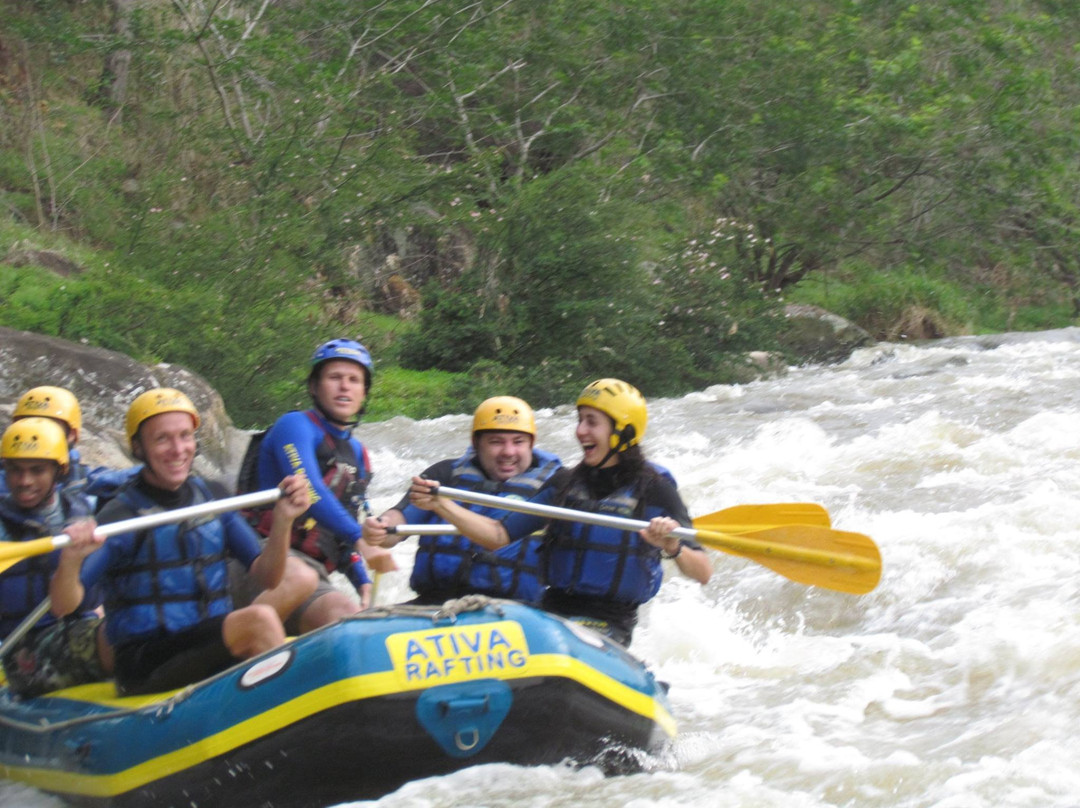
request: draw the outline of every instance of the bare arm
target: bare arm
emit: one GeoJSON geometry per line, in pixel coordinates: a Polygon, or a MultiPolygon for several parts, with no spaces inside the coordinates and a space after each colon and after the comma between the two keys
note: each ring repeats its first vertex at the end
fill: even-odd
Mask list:
{"type": "Polygon", "coordinates": [[[708,554],[702,549],[695,549],[681,544],[680,549],[675,559],[676,565],[682,573],[704,585],[710,580],[713,570],[708,554]]]}
{"type": "Polygon", "coordinates": [[[306,478],[302,475],[293,475],[283,479],[280,485],[284,495],[275,504],[270,532],[262,553],[252,563],[251,572],[264,589],[272,589],[280,583],[284,574],[286,561],[290,544],[292,524],[295,519],[307,510],[310,504],[310,494],[306,478]]]}
{"type": "Polygon", "coordinates": [[[684,574],[702,584],[707,583],[712,573],[711,561],[703,550],[695,549],[682,545],[678,537],[671,533],[680,526],[676,520],[669,517],[656,517],[650,521],[650,525],[639,533],[645,541],[661,549],[662,553],[669,557],[674,556],[677,567],[684,574]]]}
{"type": "Polygon", "coordinates": [[[72,540],[61,552],[58,566],[50,581],[49,594],[52,614],[61,617],[74,612],[82,602],[85,595],[85,590],[80,580],[80,573],[83,559],[101,547],[105,538],[94,536],[96,524],[93,520],[82,520],[67,526],[64,531],[72,540]]]}
{"type": "Polygon", "coordinates": [[[497,520],[474,512],[447,498],[438,496],[432,493],[438,489],[439,483],[427,480],[421,477],[414,477],[410,492],[410,503],[420,508],[431,510],[441,518],[457,527],[468,539],[486,549],[493,550],[506,545],[510,542],[510,538],[503,524],[497,520]]]}
{"type": "Polygon", "coordinates": [[[390,509],[378,517],[369,517],[365,519],[362,526],[363,530],[362,535],[363,542],[372,546],[391,547],[397,544],[403,537],[387,532],[387,528],[399,525],[405,522],[404,514],[398,509],[390,509]]]}

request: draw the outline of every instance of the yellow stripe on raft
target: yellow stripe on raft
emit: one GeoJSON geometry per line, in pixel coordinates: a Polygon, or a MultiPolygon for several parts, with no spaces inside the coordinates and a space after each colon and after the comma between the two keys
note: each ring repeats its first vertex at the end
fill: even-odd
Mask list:
{"type": "MultiPolygon", "coordinates": [[[[38,768],[0,765],[0,772],[4,777],[47,790],[91,797],[112,797],[178,773],[326,710],[348,703],[402,692],[398,675],[393,670],[344,679],[298,696],[288,702],[181,749],[111,775],[92,775],[38,768]]],[[[558,677],[577,682],[628,710],[656,722],[670,738],[676,735],[676,724],[669,712],[654,699],[619,682],[572,657],[555,654],[535,654],[522,668],[502,672],[501,680],[543,677],[558,677]]],[[[102,699],[104,703],[119,706],[140,706],[131,699],[102,699]]],[[[63,692],[66,696],[80,689],[63,692]]],[[[160,700],[160,695],[147,700],[160,700]]]]}

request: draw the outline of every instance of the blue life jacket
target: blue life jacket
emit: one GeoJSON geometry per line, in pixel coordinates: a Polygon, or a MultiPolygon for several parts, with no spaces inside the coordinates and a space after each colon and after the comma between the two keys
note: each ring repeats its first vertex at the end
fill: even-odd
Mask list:
{"type": "MultiPolygon", "coordinates": [[[[549,525],[542,553],[545,584],[552,589],[574,595],[595,597],[620,603],[641,604],[652,598],[660,588],[663,576],[659,549],[641,539],[637,531],[626,531],[608,527],[558,520],[549,525]]],[[[647,521],[664,513],[658,508],[641,506],[638,493],[631,487],[620,489],[599,501],[591,499],[583,482],[572,483],[565,495],[565,508],[647,521]]],[[[664,478],[674,481],[671,475],[658,468],[664,478]]]]}
{"type": "MultiPolygon", "coordinates": [[[[19,625],[23,619],[48,596],[50,579],[59,562],[60,549],[48,553],[23,559],[4,571],[0,579],[0,638],[5,637],[19,625]]],[[[85,500],[72,491],[58,490],[59,502],[57,507],[53,507],[44,512],[40,509],[28,512],[15,506],[9,495],[0,499],[0,515],[7,541],[26,541],[60,534],[65,526],[77,517],[90,515],[85,500]]],[[[44,627],[56,622],[50,613],[38,622],[37,627],[44,627]]],[[[88,614],[96,604],[90,604],[83,614],[88,614]]]]}
{"type": "Polygon", "coordinates": [[[92,470],[77,483],[77,489],[81,495],[85,497],[94,513],[98,513],[107,503],[113,499],[123,486],[136,477],[142,468],[142,464],[122,469],[97,468],[92,470]]]}
{"type": "MultiPolygon", "coordinates": [[[[420,537],[409,586],[419,593],[434,589],[458,589],[531,603],[537,602],[542,592],[539,576],[539,538],[527,536],[495,550],[484,549],[461,534],[420,537]]],[[[545,481],[562,466],[557,455],[541,450],[533,450],[533,463],[529,469],[508,480],[500,482],[489,479],[477,464],[474,450],[470,449],[454,463],[449,485],[466,490],[527,500],[535,496],[545,481]]],[[[506,515],[506,510],[493,507],[469,504],[469,510],[497,520],[506,515]]]]}
{"type": "MultiPolygon", "coordinates": [[[[215,515],[114,537],[109,540],[125,542],[127,563],[109,570],[104,581],[107,637],[113,645],[119,646],[131,641],[180,632],[208,618],[226,614],[233,608],[227,591],[226,542],[223,525],[215,515]]],[[[161,511],[161,507],[130,483],[117,493],[116,498],[137,516],[161,511]]],[[[203,481],[192,476],[191,481],[195,495],[191,504],[200,504],[213,498],[203,481]]]]}

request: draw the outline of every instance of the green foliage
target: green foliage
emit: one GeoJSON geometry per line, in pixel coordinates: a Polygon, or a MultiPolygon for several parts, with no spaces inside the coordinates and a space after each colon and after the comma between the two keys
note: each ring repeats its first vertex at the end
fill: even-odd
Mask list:
{"type": "Polygon", "coordinates": [[[114,25],[114,3],[20,0],[5,3],[5,51],[0,88],[0,239],[46,245],[75,256],[85,271],[66,279],[0,263],[0,322],[190,366],[217,386],[239,424],[263,425],[283,408],[304,404],[303,370],[312,346],[337,334],[361,335],[376,354],[380,382],[369,417],[457,409],[492,389],[518,392],[539,406],[567,401],[590,377],[621,375],[655,396],[731,379],[747,351],[772,347],[780,298],[817,302],[886,336],[902,330],[912,311],[931,312],[948,332],[1066,325],[1075,319],[1080,130],[1079,13],[1068,3],[1005,4],[982,0],[945,4],[748,2],[555,0],[459,8],[416,0],[374,5],[351,2],[134,4],[129,35],[114,25]],[[390,279],[399,288],[420,288],[424,305],[416,323],[383,314],[390,279]],[[109,57],[131,54],[123,98],[114,99],[109,57]]]}
{"type": "Polygon", "coordinates": [[[747,259],[745,247],[758,239],[752,230],[728,219],[721,219],[681,246],[680,250],[659,265],[654,282],[664,289],[665,313],[659,325],[665,342],[675,354],[665,362],[671,375],[664,392],[676,392],[686,378],[698,387],[730,381],[743,365],[743,357],[751,351],[767,351],[775,348],[780,300],[758,281],[755,262],[747,259]]]}
{"type": "Polygon", "coordinates": [[[480,265],[452,290],[429,292],[418,330],[403,353],[403,360],[420,366],[464,370],[480,359],[504,368],[497,374],[504,386],[513,381],[528,388],[539,387],[537,376],[545,380],[546,388],[532,398],[539,407],[558,402],[550,379],[574,375],[576,385],[587,376],[616,375],[645,380],[653,375],[649,346],[653,343],[656,298],[641,269],[633,234],[642,217],[640,211],[620,198],[606,199],[598,192],[595,173],[586,169],[564,169],[534,180],[515,194],[497,226],[484,236],[484,244],[493,265],[480,265]]]}
{"type": "Polygon", "coordinates": [[[791,296],[791,301],[817,305],[851,320],[881,340],[896,339],[903,336],[905,314],[918,310],[929,313],[952,333],[970,333],[975,323],[995,318],[1002,300],[991,293],[991,287],[975,290],[963,287],[940,272],[931,273],[914,266],[896,267],[887,273],[873,273],[855,268],[836,277],[821,278],[811,283],[803,283],[791,296]]]}
{"type": "Polygon", "coordinates": [[[486,305],[474,274],[470,273],[455,290],[445,290],[433,284],[425,292],[419,329],[402,340],[400,356],[404,367],[424,369],[439,367],[451,372],[466,371],[476,360],[497,358],[499,328],[491,319],[484,317],[486,305]]]}
{"type": "Polygon", "coordinates": [[[460,393],[465,383],[460,375],[439,371],[415,371],[394,367],[379,372],[377,365],[377,375],[369,400],[364,420],[382,420],[397,416],[403,416],[418,420],[434,418],[444,414],[471,411],[475,404],[470,406],[460,393]]]}
{"type": "Polygon", "coordinates": [[[606,199],[594,170],[586,166],[564,169],[533,181],[523,188],[507,211],[500,244],[499,294],[505,296],[508,339],[501,357],[505,364],[533,366],[550,357],[577,360],[585,374],[618,375],[603,368],[621,368],[624,373],[641,362],[634,356],[648,343],[655,297],[641,269],[635,235],[645,218],[640,210],[617,193],[606,199]]]}

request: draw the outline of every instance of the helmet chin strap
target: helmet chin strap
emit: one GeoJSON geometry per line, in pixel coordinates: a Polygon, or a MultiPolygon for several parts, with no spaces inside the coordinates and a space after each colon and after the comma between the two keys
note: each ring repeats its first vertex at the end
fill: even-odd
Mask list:
{"type": "Polygon", "coordinates": [[[335,418],[331,415],[321,406],[316,397],[312,396],[312,402],[314,407],[329,422],[344,428],[352,428],[359,424],[361,416],[363,412],[363,406],[358,412],[355,417],[350,421],[342,421],[335,418]]]}
{"type": "Polygon", "coordinates": [[[595,468],[603,468],[611,457],[620,453],[630,447],[630,441],[633,437],[634,431],[632,426],[627,426],[620,432],[618,441],[606,454],[595,468]]]}
{"type": "Polygon", "coordinates": [[[603,468],[607,463],[614,455],[618,454],[620,450],[617,448],[610,448],[606,455],[602,459],[595,468],[603,468]]]}

